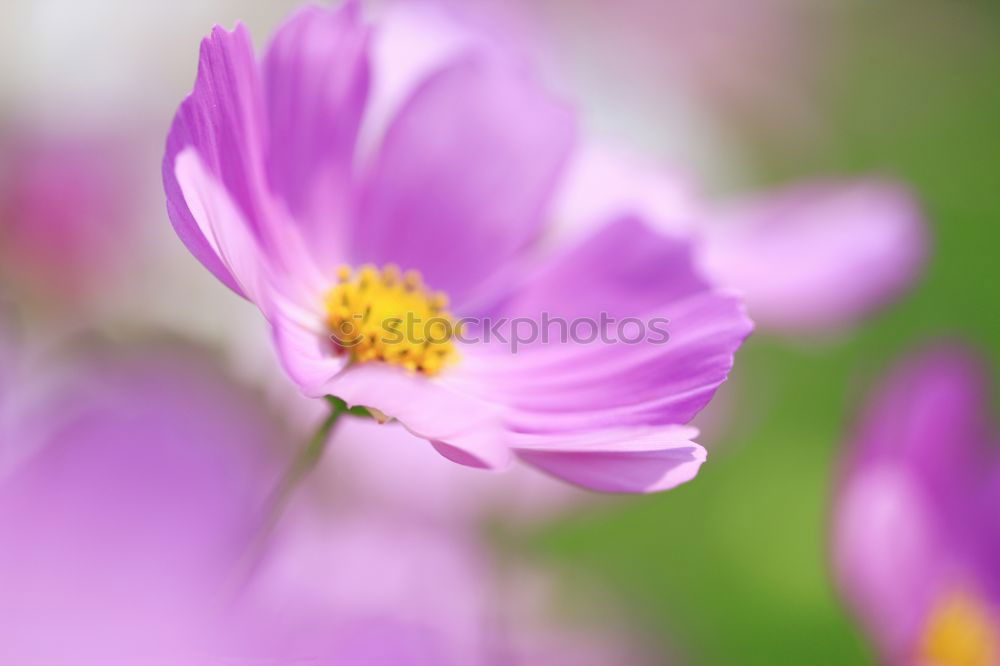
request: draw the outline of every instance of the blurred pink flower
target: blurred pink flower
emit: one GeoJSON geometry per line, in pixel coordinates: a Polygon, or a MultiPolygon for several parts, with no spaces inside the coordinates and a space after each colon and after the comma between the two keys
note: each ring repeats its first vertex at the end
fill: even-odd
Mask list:
{"type": "Polygon", "coordinates": [[[851,181],[807,182],[712,210],[705,232],[703,263],[706,271],[721,283],[735,287],[743,293],[753,317],[765,328],[784,332],[835,331],[850,325],[893,300],[913,284],[923,268],[927,244],[923,213],[911,193],[900,184],[873,179],[851,181]]]}
{"type": "Polygon", "coordinates": [[[0,661],[21,666],[199,664],[422,664],[638,663],[635,651],[602,631],[584,636],[560,629],[537,604],[520,605],[500,583],[488,557],[465,531],[435,528],[410,519],[411,515],[357,510],[347,503],[331,508],[308,492],[299,496],[271,539],[257,549],[262,509],[283,467],[274,455],[283,436],[253,398],[219,376],[203,354],[161,345],[76,359],[76,368],[47,392],[0,443],[3,448],[32,444],[32,452],[0,477],[0,647],[0,661]],[[574,656],[583,646],[594,662],[574,656]]]}
{"type": "Polygon", "coordinates": [[[599,613],[604,625],[573,626],[557,622],[548,614],[552,593],[546,576],[539,577],[513,561],[499,568],[467,531],[427,523],[408,511],[370,511],[351,506],[341,511],[296,505],[278,533],[277,545],[260,567],[252,588],[245,594],[258,607],[272,610],[266,621],[272,632],[282,637],[290,635],[321,636],[341,654],[351,654],[357,664],[475,664],[547,665],[650,664],[640,641],[623,627],[614,612],[599,613]],[[297,599],[297,608],[289,609],[288,598],[297,599]]]}
{"type": "Polygon", "coordinates": [[[751,329],[740,302],[702,278],[692,263],[691,240],[653,233],[638,216],[609,217],[594,235],[537,266],[532,253],[574,142],[573,114],[547,97],[520,63],[515,63],[493,42],[452,35],[436,42],[431,56],[380,60],[389,49],[361,20],[358,4],[350,2],[336,11],[312,7],[299,11],[277,31],[261,64],[255,60],[246,28],[216,29],[203,43],[195,89],[180,108],[168,139],[163,173],[171,221],[189,250],[221,281],[259,307],[270,325],[278,353],[288,374],[308,396],[333,395],[395,418],[449,459],[469,466],[498,469],[518,458],[580,485],[607,491],[650,493],[692,479],[706,455],[686,423],[709,401],[730,370],[734,353],[751,329]],[[670,343],[533,345],[516,355],[502,344],[404,345],[390,349],[361,337],[362,347],[349,347],[331,340],[343,319],[377,327],[386,316],[443,316],[444,299],[416,277],[401,278],[395,266],[418,271],[430,286],[445,291],[457,316],[595,318],[657,317],[670,320],[670,343]],[[381,87],[404,69],[404,81],[381,87]],[[369,79],[376,94],[368,109],[369,79]]]}
{"type": "Polygon", "coordinates": [[[0,151],[0,275],[29,296],[39,296],[55,300],[64,306],[90,296],[116,275],[128,253],[131,208],[136,196],[136,183],[131,174],[124,142],[96,133],[55,134],[29,126],[12,124],[2,128],[0,151]]]}
{"type": "Polygon", "coordinates": [[[866,626],[887,664],[945,666],[993,666],[1000,662],[1000,465],[995,431],[988,416],[989,395],[981,360],[962,349],[945,347],[927,350],[908,360],[891,375],[870,406],[846,460],[834,516],[834,563],[844,594],[866,626]]]}
{"type": "Polygon", "coordinates": [[[132,664],[167,663],[163,659],[194,656],[221,647],[221,636],[229,631],[222,610],[234,567],[256,527],[259,507],[275,478],[266,450],[279,435],[246,399],[203,367],[205,360],[156,347],[130,358],[99,357],[22,413],[1,444],[4,448],[31,447],[18,455],[20,463],[0,478],[0,581],[0,655],[6,664],[132,664]]]}

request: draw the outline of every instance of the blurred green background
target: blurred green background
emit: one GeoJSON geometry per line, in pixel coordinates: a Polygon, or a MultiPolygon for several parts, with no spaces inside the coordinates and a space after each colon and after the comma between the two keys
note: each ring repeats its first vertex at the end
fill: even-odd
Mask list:
{"type": "Polygon", "coordinates": [[[783,666],[874,663],[865,638],[839,600],[828,569],[827,526],[840,449],[856,411],[875,378],[906,350],[928,339],[957,336],[978,346],[994,362],[1000,352],[998,244],[1000,240],[1000,2],[899,0],[845,4],[826,28],[839,45],[825,70],[815,103],[824,112],[822,133],[740,129],[758,185],[770,185],[822,174],[883,173],[913,185],[932,225],[933,253],[923,279],[912,292],[850,334],[809,346],[756,335],[741,352],[732,387],[738,399],[737,427],[706,443],[711,456],[695,482],[661,495],[626,500],[515,536],[519,543],[543,561],[593,572],[621,591],[645,631],[690,663],[783,666]]]}

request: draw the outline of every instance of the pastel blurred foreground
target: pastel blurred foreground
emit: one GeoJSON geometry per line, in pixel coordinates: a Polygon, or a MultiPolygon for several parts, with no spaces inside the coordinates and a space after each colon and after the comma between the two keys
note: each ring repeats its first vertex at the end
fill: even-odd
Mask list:
{"type": "Polygon", "coordinates": [[[26,382],[15,349],[5,347],[0,408],[5,445],[0,490],[0,580],[0,661],[13,664],[465,664],[636,663],[636,658],[596,635],[567,632],[545,617],[544,587],[532,591],[519,575],[501,579],[488,554],[468,532],[420,519],[420,513],[345,507],[331,511],[320,495],[307,492],[291,505],[279,530],[265,541],[263,517],[285,464],[281,448],[287,435],[268,418],[253,395],[227,381],[205,354],[163,344],[105,351],[72,359],[75,369],[43,387],[26,382]]]}

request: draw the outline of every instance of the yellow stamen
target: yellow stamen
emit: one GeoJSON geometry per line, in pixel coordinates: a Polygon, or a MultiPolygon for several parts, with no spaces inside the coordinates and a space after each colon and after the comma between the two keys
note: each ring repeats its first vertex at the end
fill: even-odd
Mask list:
{"type": "Polygon", "coordinates": [[[920,663],[932,666],[996,666],[1000,661],[1000,628],[996,614],[980,599],[963,588],[942,599],[933,609],[927,622],[920,648],[920,663]]]}
{"type": "Polygon", "coordinates": [[[369,264],[354,272],[349,266],[338,267],[336,274],[338,283],[327,292],[324,298],[331,337],[339,353],[346,354],[356,362],[381,361],[405,367],[412,371],[432,376],[457,359],[457,352],[452,338],[458,333],[452,315],[445,311],[449,301],[444,293],[428,291],[417,271],[401,272],[398,267],[390,264],[379,270],[369,264]]]}

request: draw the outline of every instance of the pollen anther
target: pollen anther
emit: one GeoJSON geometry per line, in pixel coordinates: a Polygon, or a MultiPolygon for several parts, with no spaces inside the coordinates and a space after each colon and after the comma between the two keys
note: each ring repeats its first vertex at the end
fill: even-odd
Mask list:
{"type": "Polygon", "coordinates": [[[405,367],[412,371],[434,376],[458,357],[453,339],[457,332],[455,320],[447,311],[448,299],[444,293],[431,291],[426,288],[419,272],[410,270],[403,273],[396,265],[388,264],[380,270],[369,264],[355,271],[350,266],[339,266],[336,272],[337,283],[326,294],[324,299],[330,337],[338,353],[347,355],[355,362],[380,361],[405,367]]]}

